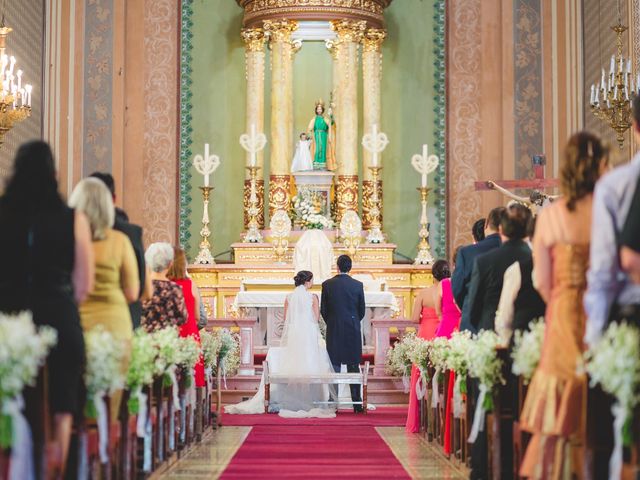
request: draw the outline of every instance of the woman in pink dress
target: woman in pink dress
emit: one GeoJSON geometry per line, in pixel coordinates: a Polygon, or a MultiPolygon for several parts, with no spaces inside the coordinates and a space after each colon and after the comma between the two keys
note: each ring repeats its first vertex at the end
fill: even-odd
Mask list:
{"type": "MultiPolygon", "coordinates": [[[[419,323],[418,337],[429,340],[437,336],[450,336],[459,321],[459,312],[455,305],[451,291],[450,278],[451,274],[449,265],[446,260],[437,260],[432,267],[432,273],[434,280],[434,285],[420,291],[417,296],[414,305],[412,317],[413,322],[419,323]],[[457,321],[451,316],[452,306],[458,313],[457,321]],[[451,327],[455,321],[455,326],[451,327]]],[[[409,393],[409,406],[406,427],[406,431],[410,433],[419,432],[420,422],[419,403],[416,392],[416,385],[419,375],[419,369],[413,365],[411,376],[411,385],[409,393]]]]}

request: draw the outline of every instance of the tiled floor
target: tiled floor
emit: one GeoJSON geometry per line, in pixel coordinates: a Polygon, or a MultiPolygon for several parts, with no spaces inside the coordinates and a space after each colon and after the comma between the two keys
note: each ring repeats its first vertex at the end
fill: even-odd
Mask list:
{"type": "Polygon", "coordinates": [[[208,433],[203,439],[200,445],[188,453],[185,457],[181,459],[159,478],[164,479],[182,479],[186,480],[217,479],[227,466],[233,456],[242,444],[250,431],[252,427],[222,427],[217,430],[208,433]]]}
{"type": "MultiPolygon", "coordinates": [[[[208,479],[217,479],[224,470],[251,430],[251,427],[235,427],[227,426],[207,434],[200,445],[191,451],[159,477],[164,480],[177,479],[191,479],[195,480],[208,479]]],[[[377,427],[376,429],[406,470],[413,479],[449,479],[454,480],[467,478],[468,474],[463,467],[458,467],[447,460],[437,448],[426,442],[422,436],[406,434],[403,427],[377,427]]]]}
{"type": "Polygon", "coordinates": [[[428,443],[422,435],[412,434],[407,434],[403,427],[377,427],[376,429],[409,474],[413,479],[448,479],[468,479],[468,471],[463,467],[459,467],[447,460],[438,448],[428,443]]]}

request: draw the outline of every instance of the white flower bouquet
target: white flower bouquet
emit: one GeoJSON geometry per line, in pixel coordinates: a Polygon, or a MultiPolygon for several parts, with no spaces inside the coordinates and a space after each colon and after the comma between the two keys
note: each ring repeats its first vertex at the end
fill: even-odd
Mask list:
{"type": "Polygon", "coordinates": [[[524,332],[517,330],[514,335],[514,344],[511,356],[513,361],[512,370],[513,375],[522,375],[525,384],[529,383],[540,360],[542,344],[543,343],[545,327],[544,318],[540,318],[530,323],[530,329],[524,332]]]}
{"type": "Polygon", "coordinates": [[[411,333],[405,334],[400,341],[396,342],[388,351],[386,361],[386,370],[391,375],[407,377],[410,373],[413,362],[411,354],[414,349],[414,344],[419,340],[412,331],[411,333]]]}
{"type": "Polygon", "coordinates": [[[430,358],[430,362],[433,367],[441,373],[443,373],[447,368],[447,359],[450,351],[448,338],[442,337],[436,337],[431,341],[430,358]]]}
{"type": "Polygon", "coordinates": [[[203,353],[205,368],[211,369],[212,371],[216,368],[218,360],[218,355],[221,345],[221,340],[220,336],[210,331],[204,329],[200,331],[201,345],[203,353]]]}
{"type": "Polygon", "coordinates": [[[178,346],[176,360],[176,365],[186,369],[193,369],[200,358],[202,352],[201,348],[196,339],[191,336],[178,338],[178,346]]]}
{"type": "Polygon", "coordinates": [[[640,400],[640,330],[625,323],[612,323],[605,332],[601,341],[589,348],[584,355],[586,370],[590,378],[591,386],[600,385],[604,391],[615,397],[619,420],[623,442],[628,446],[631,442],[631,423],[633,410],[640,400]]]}
{"type": "Polygon", "coordinates": [[[299,224],[304,229],[329,229],[333,228],[333,221],[329,218],[322,214],[322,208],[324,200],[322,196],[317,192],[312,191],[307,188],[300,188],[292,200],[292,206],[291,215],[294,221],[299,224]]]}
{"type": "Polygon", "coordinates": [[[222,375],[225,377],[228,375],[234,375],[237,371],[240,365],[240,344],[239,335],[231,333],[228,328],[223,328],[215,332],[220,336],[219,361],[222,375]]]}
{"type": "Polygon", "coordinates": [[[431,346],[431,342],[422,338],[416,337],[415,340],[409,346],[410,349],[408,353],[409,358],[413,364],[417,366],[422,372],[426,372],[429,365],[429,359],[431,346]]]}
{"type": "MultiPolygon", "coordinates": [[[[126,384],[129,390],[133,392],[138,391],[143,387],[152,384],[156,370],[156,365],[157,349],[152,336],[143,329],[140,328],[135,331],[133,336],[131,357],[126,378],[126,384]]],[[[130,404],[130,411],[135,412],[138,410],[130,404]]],[[[132,399],[136,396],[131,396],[132,399]]]]}
{"type": "Polygon", "coordinates": [[[87,358],[87,366],[85,374],[85,379],[89,400],[86,404],[88,408],[87,415],[91,418],[97,417],[92,399],[97,395],[110,394],[123,388],[125,379],[121,364],[124,353],[123,343],[113,337],[103,326],[99,325],[85,334],[85,342],[87,358]]]}
{"type": "Polygon", "coordinates": [[[483,330],[474,336],[472,348],[467,349],[467,358],[468,372],[470,376],[478,379],[481,385],[488,393],[484,398],[484,402],[483,407],[487,410],[493,409],[493,402],[491,392],[497,383],[504,384],[505,382],[502,373],[502,361],[498,358],[496,348],[500,345],[500,340],[497,334],[493,331],[483,330]]]}
{"type": "Polygon", "coordinates": [[[10,412],[16,404],[17,400],[26,386],[33,386],[37,377],[39,367],[43,364],[50,350],[57,343],[57,332],[51,327],[43,326],[36,329],[30,312],[22,312],[15,315],[0,314],[0,448],[10,448],[13,440],[13,417],[15,412],[10,412]]]}
{"type": "Polygon", "coordinates": [[[456,376],[456,382],[460,394],[466,394],[466,377],[468,373],[468,362],[467,364],[468,351],[473,348],[473,340],[470,331],[459,331],[453,333],[449,341],[449,350],[446,359],[446,368],[455,372],[456,376]]]}

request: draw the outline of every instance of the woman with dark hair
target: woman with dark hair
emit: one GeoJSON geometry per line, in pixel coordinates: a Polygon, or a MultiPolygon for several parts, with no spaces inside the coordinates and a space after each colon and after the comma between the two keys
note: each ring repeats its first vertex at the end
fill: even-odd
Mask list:
{"type": "MultiPolygon", "coordinates": [[[[282,374],[296,378],[302,378],[306,376],[333,373],[333,368],[327,351],[321,336],[318,324],[320,317],[318,297],[309,291],[313,284],[313,274],[309,271],[299,271],[294,278],[295,290],[285,299],[284,310],[284,324],[279,347],[271,347],[267,354],[266,362],[271,373],[282,374]]],[[[281,417],[335,417],[335,410],[329,409],[317,408],[317,404],[325,403],[335,392],[326,386],[297,382],[296,383],[271,385],[268,405],[270,411],[278,411],[281,417]]],[[[225,413],[236,414],[254,414],[263,413],[265,408],[264,376],[257,392],[251,399],[225,408],[225,413]]]]}
{"type": "Polygon", "coordinates": [[[572,478],[583,478],[582,464],[578,459],[583,458],[585,425],[583,420],[586,400],[586,377],[576,371],[583,353],[583,339],[585,331],[585,316],[583,300],[587,282],[586,276],[589,260],[593,193],[596,182],[608,167],[608,152],[598,137],[588,132],[578,132],[571,137],[566,148],[561,169],[561,189],[563,197],[541,211],[538,217],[533,242],[533,251],[535,262],[534,285],[546,303],[546,329],[539,363],[530,384],[521,415],[521,427],[534,434],[526,452],[520,472],[522,476],[540,478],[562,478],[567,471],[572,478]]]}
{"type": "MultiPolygon", "coordinates": [[[[187,276],[187,258],[184,250],[174,246],[174,259],[168,272],[167,277],[181,287],[183,294],[188,314],[186,322],[180,326],[179,334],[182,337],[192,336],[200,346],[200,335],[198,325],[200,318],[200,298],[196,284],[187,276]]],[[[195,383],[196,387],[205,387],[205,382],[203,356],[194,367],[195,383]]]]}
{"type": "MultiPolygon", "coordinates": [[[[93,264],[90,227],[84,215],[67,207],[59,194],[52,151],[44,141],[34,141],[22,145],[18,150],[14,162],[12,175],[8,180],[4,194],[0,199],[0,252],[4,273],[0,279],[0,312],[13,313],[28,310],[32,312],[34,324],[52,326],[57,331],[57,343],[47,359],[49,407],[53,415],[53,433],[56,446],[49,461],[56,464],[60,475],[64,475],[73,419],[83,408],[83,385],[82,378],[85,362],[85,348],[78,310],[78,303],[83,301],[93,286],[93,264]]],[[[43,439],[34,436],[37,469],[41,458],[43,439]]],[[[27,411],[36,410],[38,406],[27,403],[27,411]]]]}
{"type": "MultiPolygon", "coordinates": [[[[429,340],[438,336],[450,337],[454,330],[458,327],[460,319],[460,311],[455,303],[451,288],[451,273],[448,261],[444,260],[437,260],[432,267],[432,275],[434,279],[434,285],[420,291],[417,295],[414,305],[412,320],[419,324],[418,337],[429,340]]],[[[420,427],[419,406],[415,388],[419,375],[419,371],[414,365],[412,369],[408,416],[406,424],[406,432],[413,433],[418,432],[420,427]]]]}

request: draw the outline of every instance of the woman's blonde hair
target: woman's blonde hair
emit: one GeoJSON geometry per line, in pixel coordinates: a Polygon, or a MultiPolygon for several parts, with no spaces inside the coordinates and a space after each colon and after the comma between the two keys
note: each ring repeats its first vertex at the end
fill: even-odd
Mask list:
{"type": "Polygon", "coordinates": [[[105,184],[100,180],[93,178],[87,178],[80,181],[73,190],[68,202],[70,207],[78,209],[86,215],[90,224],[93,240],[102,240],[106,238],[106,233],[108,229],[112,228],[115,220],[115,210],[111,194],[105,184]]]}

